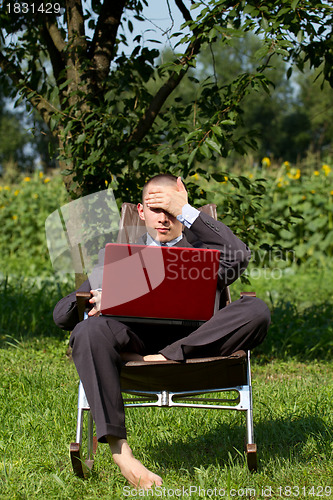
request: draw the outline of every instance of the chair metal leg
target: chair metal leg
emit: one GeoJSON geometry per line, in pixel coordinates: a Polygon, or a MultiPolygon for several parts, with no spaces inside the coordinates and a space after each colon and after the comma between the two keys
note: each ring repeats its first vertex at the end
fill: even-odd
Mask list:
{"type": "Polygon", "coordinates": [[[88,432],[87,441],[88,439],[87,446],[87,458],[85,462],[86,465],[90,471],[93,469],[94,461],[94,456],[96,452],[97,448],[97,437],[93,435],[94,425],[93,419],[90,410],[88,413],[88,432]]]}
{"type": "Polygon", "coordinates": [[[257,461],[257,446],[254,442],[253,416],[252,390],[251,376],[250,357],[250,350],[247,353],[247,374],[249,390],[249,406],[246,412],[246,423],[247,433],[246,446],[247,464],[250,471],[256,471],[258,466],[257,461]]]}
{"type": "Polygon", "coordinates": [[[257,459],[257,445],[254,443],[250,444],[247,444],[246,448],[247,460],[247,464],[250,471],[253,472],[257,471],[258,466],[257,459]]]}
{"type": "Polygon", "coordinates": [[[78,400],[78,414],[77,419],[76,442],[70,444],[70,454],[73,470],[78,477],[84,478],[88,476],[93,468],[94,462],[94,455],[97,449],[97,438],[93,434],[93,429],[94,425],[90,409],[83,387],[82,382],[80,382],[78,400]],[[87,447],[87,457],[85,460],[82,448],[83,418],[84,412],[88,412],[87,447]]]}
{"type": "Polygon", "coordinates": [[[84,478],[85,476],[85,472],[84,461],[81,455],[82,434],[83,418],[83,410],[80,406],[80,396],[81,382],[80,384],[78,402],[77,428],[76,433],[76,442],[70,444],[70,454],[72,465],[73,470],[75,475],[79,477],[84,478]]]}

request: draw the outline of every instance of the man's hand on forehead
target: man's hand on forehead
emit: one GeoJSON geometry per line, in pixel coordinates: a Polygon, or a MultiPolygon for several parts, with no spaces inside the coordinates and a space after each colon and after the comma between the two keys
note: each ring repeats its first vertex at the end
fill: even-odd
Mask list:
{"type": "Polygon", "coordinates": [[[188,197],[187,192],[182,182],[180,177],[178,177],[177,184],[171,185],[154,185],[148,186],[148,190],[144,200],[148,207],[154,209],[160,209],[164,210],[175,217],[181,214],[183,206],[188,203],[188,197]]]}

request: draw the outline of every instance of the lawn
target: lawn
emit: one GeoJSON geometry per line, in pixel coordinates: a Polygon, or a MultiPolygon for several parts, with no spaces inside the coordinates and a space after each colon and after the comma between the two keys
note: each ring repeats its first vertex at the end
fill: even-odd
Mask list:
{"type": "MultiPolygon", "coordinates": [[[[245,417],[242,413],[185,409],[130,409],[127,414],[129,442],[138,458],[164,478],[163,488],[155,491],[154,497],[195,498],[333,498],[333,450],[332,427],[333,374],[332,295],[333,266],[327,263],[327,268],[287,268],[277,275],[267,271],[254,275],[251,285],[235,284],[232,290],[233,299],[237,298],[240,289],[255,289],[258,295],[266,301],[272,312],[272,324],[267,341],[252,354],[255,435],[260,459],[258,472],[253,474],[247,470],[243,448],[245,429],[245,417]]],[[[67,291],[68,286],[57,286],[53,279],[36,282],[32,280],[3,280],[1,284],[2,315],[0,319],[1,406],[0,411],[0,499],[106,499],[139,498],[144,496],[142,491],[135,494],[112,463],[107,445],[100,445],[97,452],[94,471],[88,480],[82,480],[73,476],[68,453],[69,442],[75,440],[76,408],[78,377],[68,351],[68,335],[55,327],[52,322],[52,304],[67,291]]]]}

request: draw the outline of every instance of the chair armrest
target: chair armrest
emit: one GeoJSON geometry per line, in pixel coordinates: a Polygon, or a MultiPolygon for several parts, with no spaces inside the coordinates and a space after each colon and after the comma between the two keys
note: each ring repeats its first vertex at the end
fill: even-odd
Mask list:
{"type": "Polygon", "coordinates": [[[256,292],[241,292],[240,294],[240,298],[241,297],[245,296],[256,297],[256,292]]]}
{"type": "Polygon", "coordinates": [[[199,207],[198,206],[198,210],[205,213],[210,216],[216,220],[217,220],[217,208],[216,204],[206,204],[206,205],[199,207]]]}
{"type": "Polygon", "coordinates": [[[79,321],[82,321],[84,318],[84,313],[88,306],[88,301],[91,297],[92,296],[90,292],[77,292],[76,295],[77,309],[78,311],[79,321]]]}

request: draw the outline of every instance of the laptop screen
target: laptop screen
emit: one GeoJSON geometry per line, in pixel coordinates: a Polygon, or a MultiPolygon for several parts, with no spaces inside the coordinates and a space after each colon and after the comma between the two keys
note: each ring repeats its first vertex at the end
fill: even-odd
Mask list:
{"type": "Polygon", "coordinates": [[[151,318],[198,321],[205,321],[213,315],[215,302],[220,252],[215,249],[205,249],[118,244],[107,244],[105,248],[101,309],[102,314],[132,318],[151,318]]]}

